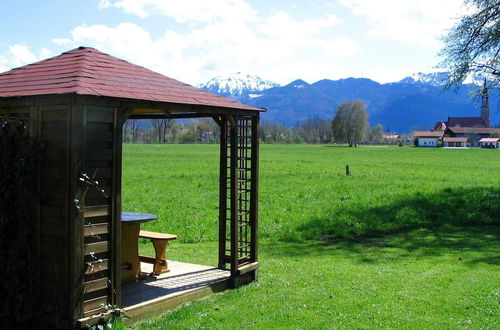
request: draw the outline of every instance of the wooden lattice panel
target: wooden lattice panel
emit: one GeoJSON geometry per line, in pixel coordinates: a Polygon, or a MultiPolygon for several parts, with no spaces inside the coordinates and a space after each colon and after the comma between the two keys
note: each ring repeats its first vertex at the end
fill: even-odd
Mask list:
{"type": "Polygon", "coordinates": [[[256,122],[254,117],[238,116],[233,123],[226,122],[223,126],[221,144],[221,165],[224,169],[221,173],[221,207],[224,211],[221,215],[221,255],[218,267],[225,268],[226,263],[230,263],[232,274],[236,275],[239,266],[256,260],[256,227],[256,205],[253,201],[256,197],[256,147],[256,136],[254,136],[256,122]]]}

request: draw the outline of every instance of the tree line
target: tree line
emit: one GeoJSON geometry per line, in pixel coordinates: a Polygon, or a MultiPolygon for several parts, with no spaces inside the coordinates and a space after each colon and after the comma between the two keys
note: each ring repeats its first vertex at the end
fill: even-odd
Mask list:
{"type": "MultiPolygon", "coordinates": [[[[259,137],[262,143],[302,143],[315,144],[346,143],[350,146],[355,147],[360,143],[400,143],[392,139],[385,139],[382,125],[369,127],[365,104],[360,100],[356,100],[342,103],[338,108],[332,120],[325,120],[314,117],[298,122],[292,127],[287,127],[282,124],[262,121],[260,125],[259,137]]],[[[132,143],[219,143],[220,128],[211,118],[205,118],[197,120],[174,120],[170,119],[130,120],[125,123],[123,133],[123,142],[132,143]]]]}
{"type": "Polygon", "coordinates": [[[148,143],[163,144],[184,143],[188,144],[197,143],[219,143],[220,130],[219,126],[210,117],[197,120],[150,119],[138,119],[126,121],[123,128],[123,133],[122,140],[127,143],[148,143]]]}
{"type": "Polygon", "coordinates": [[[346,143],[350,146],[355,147],[362,143],[399,143],[400,141],[394,138],[390,139],[385,138],[383,126],[379,124],[373,127],[369,126],[365,103],[359,100],[345,102],[338,107],[332,120],[325,120],[317,118],[310,118],[298,123],[292,128],[288,128],[281,124],[264,122],[261,124],[260,135],[260,140],[265,143],[309,143],[313,144],[346,143]]]}

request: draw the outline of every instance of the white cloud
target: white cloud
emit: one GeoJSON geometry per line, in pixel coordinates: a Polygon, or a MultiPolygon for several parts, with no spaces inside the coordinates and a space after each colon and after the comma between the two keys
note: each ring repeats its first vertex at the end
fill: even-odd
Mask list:
{"type": "Polygon", "coordinates": [[[41,60],[41,59],[45,59],[50,57],[51,55],[51,51],[49,49],[45,48],[41,48],[39,52],[38,58],[41,60]]]}
{"type": "Polygon", "coordinates": [[[341,24],[342,20],[333,15],[329,15],[318,19],[307,19],[303,21],[294,20],[290,15],[282,11],[280,11],[263,22],[257,28],[260,33],[271,41],[272,50],[279,50],[290,57],[302,50],[325,52],[329,56],[333,58],[352,55],[356,52],[358,48],[354,41],[346,37],[331,37],[332,33],[331,28],[341,24]],[[341,44],[347,47],[342,50],[338,49],[341,44]]]}
{"type": "MultiPolygon", "coordinates": [[[[55,49],[89,46],[186,82],[197,84],[222,73],[242,71],[255,73],[281,83],[286,83],[297,78],[303,78],[311,82],[323,78],[335,79],[348,76],[367,77],[383,82],[402,79],[405,74],[424,70],[436,63],[434,52],[440,45],[438,38],[463,11],[462,0],[341,0],[323,3],[298,2],[294,5],[279,5],[273,1],[258,3],[245,0],[182,0],[98,0],[97,9],[104,10],[114,9],[114,14],[120,11],[123,16],[137,23],[123,23],[115,25],[96,24],[76,26],[68,34],[52,39],[55,49]],[[162,20],[163,31],[151,25],[147,18],[153,15],[162,20]],[[146,29],[142,22],[150,24],[146,29]],[[132,15],[144,18],[138,19],[132,15]]],[[[0,71],[19,66],[47,57],[51,52],[47,49],[34,49],[24,45],[14,45],[0,52],[0,71]]]]}
{"type": "Polygon", "coordinates": [[[399,0],[339,0],[341,4],[351,9],[354,14],[366,17],[369,25],[370,32],[373,36],[389,38],[405,43],[429,47],[433,49],[437,49],[442,45],[439,40],[439,36],[444,34],[446,30],[452,27],[456,20],[465,9],[462,0],[407,0],[403,1],[399,0]]]}
{"type": "Polygon", "coordinates": [[[130,60],[137,64],[153,69],[162,71],[167,66],[173,65],[183,51],[185,42],[184,37],[173,31],[166,31],[162,36],[155,40],[153,40],[149,32],[136,24],[128,23],[122,23],[115,27],[110,27],[103,25],[80,26],[75,28],[71,31],[71,38],[53,39],[53,42],[70,47],[85,46],[91,46],[115,56],[130,60]]]}
{"type": "Polygon", "coordinates": [[[0,55],[0,73],[7,71],[8,71],[9,67],[7,65],[7,60],[4,56],[0,55]]]}
{"type": "Polygon", "coordinates": [[[201,0],[185,0],[181,1],[161,0],[120,0],[112,3],[111,5],[122,9],[126,12],[144,18],[154,14],[170,17],[178,22],[210,22],[215,20],[232,18],[236,20],[247,19],[256,19],[256,11],[244,1],[240,0],[213,0],[209,1],[201,0]]]}
{"type": "Polygon", "coordinates": [[[36,55],[30,51],[28,47],[23,45],[18,45],[18,44],[9,47],[9,51],[11,55],[11,57],[10,61],[13,66],[21,66],[25,64],[34,62],[38,59],[36,55]]]}
{"type": "Polygon", "coordinates": [[[269,17],[258,17],[253,9],[244,2],[237,0],[219,0],[193,7],[193,0],[179,3],[173,8],[170,1],[141,0],[135,1],[122,0],[111,4],[144,17],[150,15],[151,11],[172,17],[177,21],[194,20],[196,24],[187,24],[187,30],[181,34],[171,29],[165,31],[163,35],[156,37],[139,25],[130,23],[123,23],[113,27],[104,25],[78,26],[71,31],[71,38],[58,38],[53,40],[56,44],[72,46],[88,45],[180,80],[197,84],[223,72],[240,71],[255,72],[274,68],[277,64],[312,51],[331,59],[349,56],[357,52],[359,48],[354,41],[346,37],[333,35],[332,29],[343,22],[335,15],[326,15],[313,19],[297,20],[284,12],[279,12],[269,17]]]}
{"type": "Polygon", "coordinates": [[[336,37],[329,41],[326,41],[324,46],[330,58],[343,58],[352,56],[359,52],[360,48],[356,42],[351,39],[347,37],[336,37]]]}
{"type": "Polygon", "coordinates": [[[329,15],[318,19],[307,19],[303,21],[295,21],[288,13],[281,11],[275,14],[262,23],[259,27],[262,31],[266,32],[267,35],[278,38],[286,38],[288,39],[297,37],[302,38],[307,38],[321,33],[330,28],[342,23],[342,20],[333,15],[329,15]]]}
{"type": "Polygon", "coordinates": [[[51,52],[46,48],[41,48],[38,52],[38,54],[32,52],[28,46],[19,44],[15,44],[8,47],[8,51],[7,51],[0,55],[0,72],[6,71],[10,69],[22,66],[36,62],[46,58],[50,56],[51,52]]]}

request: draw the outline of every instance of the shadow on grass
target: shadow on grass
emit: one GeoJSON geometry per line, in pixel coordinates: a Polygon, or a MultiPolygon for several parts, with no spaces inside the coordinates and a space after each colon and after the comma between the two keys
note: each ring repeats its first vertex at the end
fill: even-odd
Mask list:
{"type": "Polygon", "coordinates": [[[392,252],[384,258],[404,258],[409,255],[421,257],[443,255],[450,253],[470,253],[467,263],[472,264],[477,263],[500,264],[500,189],[496,188],[477,188],[444,189],[436,193],[427,195],[419,194],[410,198],[397,200],[391,204],[372,208],[332,210],[323,217],[311,219],[308,223],[299,226],[297,230],[308,243],[300,243],[295,239],[283,239],[288,242],[283,250],[277,249],[274,253],[286,255],[310,255],[330,253],[339,250],[350,253],[361,262],[366,263],[376,262],[380,257],[373,257],[370,253],[377,255],[385,249],[392,252]],[[398,252],[394,253],[395,248],[398,252]]]}
{"type": "Polygon", "coordinates": [[[298,227],[302,237],[308,239],[316,239],[323,236],[327,236],[333,239],[339,238],[346,239],[356,239],[366,237],[375,237],[390,234],[403,232],[419,228],[438,228],[444,225],[461,226],[500,225],[500,188],[493,187],[479,188],[447,188],[432,194],[417,194],[410,197],[397,200],[390,204],[377,207],[356,208],[347,208],[332,210],[321,217],[313,218],[308,222],[298,227]]]}
{"type": "Polygon", "coordinates": [[[493,265],[500,265],[500,225],[485,225],[476,227],[464,226],[453,226],[445,225],[438,228],[424,228],[411,230],[394,234],[389,234],[379,237],[367,237],[352,239],[338,239],[307,241],[301,243],[297,242],[288,242],[281,244],[274,244],[268,249],[264,245],[262,249],[267,249],[269,254],[284,257],[297,258],[295,257],[334,256],[351,259],[361,264],[423,259],[430,257],[445,256],[456,261],[472,266],[483,263],[493,265]]]}

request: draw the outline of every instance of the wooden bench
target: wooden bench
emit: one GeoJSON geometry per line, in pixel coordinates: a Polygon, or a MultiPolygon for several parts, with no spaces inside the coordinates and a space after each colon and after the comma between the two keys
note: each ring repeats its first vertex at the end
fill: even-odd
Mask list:
{"type": "Polygon", "coordinates": [[[155,258],[144,256],[139,256],[140,261],[153,264],[153,270],[152,275],[158,275],[169,271],[165,254],[168,241],[177,239],[176,235],[154,232],[140,230],[139,237],[142,238],[150,239],[153,244],[155,251],[155,258]]]}

